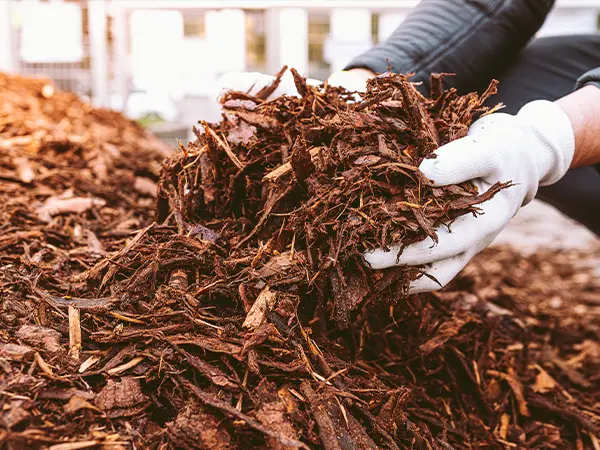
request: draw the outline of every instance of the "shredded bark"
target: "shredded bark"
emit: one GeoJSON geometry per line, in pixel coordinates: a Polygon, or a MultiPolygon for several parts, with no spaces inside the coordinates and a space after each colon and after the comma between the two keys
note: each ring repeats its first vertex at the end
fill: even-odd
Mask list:
{"type": "Polygon", "coordinates": [[[596,252],[542,252],[527,258],[510,249],[489,249],[477,256],[447,288],[436,293],[407,296],[407,286],[427,268],[369,269],[361,258],[364,250],[421,241],[462,214],[478,214],[478,206],[501,189],[510,189],[510,179],[481,194],[470,183],[435,189],[417,168],[439,146],[464,135],[472,121],[488,111],[482,104],[495,85],[483,96],[442,90],[441,75],[434,79],[432,98],[423,98],[403,75],[386,74],[372,79],[358,101],[354,93],[328,86],[310,86],[294,71],[300,96],[265,100],[277,83],[254,96],[234,91],[223,96],[224,119],[218,124],[202,123],[196,139],[160,165],[169,150],[119,114],[92,108],[71,94],[54,91],[48,81],[0,75],[0,194],[5,205],[0,213],[0,442],[10,448],[50,448],[351,449],[595,448],[600,432],[600,302],[597,276],[580,264],[596,252]]]}

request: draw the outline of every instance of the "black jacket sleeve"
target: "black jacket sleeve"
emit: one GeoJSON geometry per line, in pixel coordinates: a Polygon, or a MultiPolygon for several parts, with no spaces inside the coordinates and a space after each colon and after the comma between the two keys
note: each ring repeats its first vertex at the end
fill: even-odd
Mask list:
{"type": "Polygon", "coordinates": [[[457,74],[450,83],[462,91],[481,90],[493,77],[498,76],[507,67],[540,27],[554,4],[554,0],[422,0],[388,39],[353,60],[345,69],[363,67],[378,73],[384,72],[391,66],[392,71],[402,73],[415,72],[414,80],[423,82],[428,89],[429,75],[434,72],[447,72],[457,74]]]}
{"type": "Polygon", "coordinates": [[[593,84],[600,88],[600,67],[592,70],[586,73],[578,79],[576,89],[588,84],[593,84]]]}

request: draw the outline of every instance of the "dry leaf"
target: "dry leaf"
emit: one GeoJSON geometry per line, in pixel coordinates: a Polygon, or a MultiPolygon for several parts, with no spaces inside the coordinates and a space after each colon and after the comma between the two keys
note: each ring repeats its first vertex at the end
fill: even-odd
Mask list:
{"type": "Polygon", "coordinates": [[[87,409],[99,412],[102,412],[98,408],[93,405],[86,400],[78,396],[74,396],[70,398],[68,403],[64,407],[64,411],[67,413],[73,413],[82,409],[87,409]]]}
{"type": "Polygon", "coordinates": [[[265,320],[267,312],[274,307],[277,298],[277,294],[269,289],[271,288],[267,285],[259,294],[254,302],[243,323],[243,327],[248,330],[252,331],[256,330],[261,323],[265,320]]]}

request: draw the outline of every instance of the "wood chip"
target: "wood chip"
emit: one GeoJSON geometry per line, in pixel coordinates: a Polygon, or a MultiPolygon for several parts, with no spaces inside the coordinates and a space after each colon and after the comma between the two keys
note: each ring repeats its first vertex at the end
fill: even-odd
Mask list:
{"type": "Polygon", "coordinates": [[[83,373],[100,361],[100,358],[96,356],[91,356],[83,362],[80,366],[78,370],[79,373],[83,373]]]}
{"type": "Polygon", "coordinates": [[[126,371],[134,367],[144,360],[144,357],[140,356],[138,356],[126,363],[108,370],[107,373],[110,375],[116,375],[126,371]]]}
{"type": "Polygon", "coordinates": [[[79,309],[72,306],[68,306],[69,328],[69,348],[70,346],[69,354],[74,360],[79,360],[79,354],[82,348],[82,340],[80,318],[80,314],[79,309]]]}

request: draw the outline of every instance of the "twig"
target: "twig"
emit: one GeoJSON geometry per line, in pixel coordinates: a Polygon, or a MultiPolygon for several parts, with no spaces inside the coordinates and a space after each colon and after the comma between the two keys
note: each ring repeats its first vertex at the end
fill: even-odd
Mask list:
{"type": "MultiPolygon", "coordinates": [[[[261,181],[274,181],[293,170],[290,162],[285,162],[287,163],[283,164],[265,175],[261,181]]],[[[309,150],[310,156],[314,163],[314,161],[323,149],[323,147],[316,147],[309,150]]]]}
{"type": "Polygon", "coordinates": [[[223,150],[238,169],[243,170],[245,166],[244,165],[233,152],[229,146],[222,140],[219,137],[209,126],[205,121],[202,121],[202,124],[206,133],[208,133],[214,142],[223,150]]]}
{"type": "Polygon", "coordinates": [[[134,358],[128,362],[122,365],[113,368],[108,370],[107,373],[110,375],[115,375],[134,367],[144,360],[144,357],[140,356],[134,358]]]}
{"type": "Polygon", "coordinates": [[[68,306],[69,326],[69,354],[74,360],[79,360],[79,354],[82,347],[82,340],[80,318],[80,310],[72,306],[68,306]]]}

